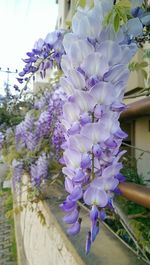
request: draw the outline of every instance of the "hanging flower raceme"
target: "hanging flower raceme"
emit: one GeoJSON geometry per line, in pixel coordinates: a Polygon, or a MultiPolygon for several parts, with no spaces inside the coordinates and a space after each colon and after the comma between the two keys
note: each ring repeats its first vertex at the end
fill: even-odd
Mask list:
{"type": "Polygon", "coordinates": [[[31,173],[31,182],[33,186],[38,187],[39,187],[43,180],[46,180],[48,176],[48,160],[45,153],[44,153],[40,156],[39,156],[38,160],[37,160],[34,165],[33,163],[31,166],[30,175],[31,173]]]}
{"type": "MultiPolygon", "coordinates": [[[[64,36],[63,44],[66,54],[62,56],[61,65],[64,75],[60,81],[61,86],[64,90],[67,96],[67,100],[63,107],[63,118],[62,123],[65,131],[64,135],[65,139],[63,146],[64,151],[62,161],[64,163],[63,172],[65,176],[65,188],[69,194],[61,207],[66,214],[63,219],[65,223],[70,225],[67,231],[69,235],[75,235],[80,232],[81,220],[79,213],[78,200],[83,199],[85,204],[90,208],[90,214],[91,228],[87,236],[86,247],[86,253],[89,252],[91,244],[95,239],[99,231],[99,220],[105,220],[105,207],[112,207],[113,193],[117,191],[118,184],[125,179],[120,173],[123,164],[119,160],[125,151],[119,151],[122,140],[126,138],[127,134],[121,130],[119,121],[118,121],[120,114],[126,107],[122,101],[129,74],[128,64],[137,50],[137,46],[134,41],[135,34],[131,35],[127,28],[121,27],[119,32],[115,32],[111,26],[103,27],[103,19],[107,12],[111,10],[114,1],[103,1],[95,0],[93,9],[83,9],[79,8],[72,20],[72,31],[64,36]]],[[[128,24],[133,23],[129,20],[128,24]]]]}
{"type": "Polygon", "coordinates": [[[2,146],[4,140],[4,136],[2,132],[0,132],[0,148],[1,150],[2,146]]]}
{"type": "MultiPolygon", "coordinates": [[[[19,74],[17,81],[21,84],[25,84],[24,90],[25,89],[27,89],[27,85],[31,78],[32,76],[34,81],[35,77],[34,75],[38,70],[42,78],[45,78],[47,70],[53,68],[54,64],[57,64],[58,67],[60,67],[60,62],[61,58],[64,53],[64,49],[62,44],[62,40],[64,35],[64,31],[55,31],[51,33],[48,33],[44,40],[40,39],[35,43],[34,47],[31,52],[26,52],[27,58],[23,59],[23,61],[25,65],[23,69],[19,74]]],[[[18,85],[13,85],[16,90],[16,91],[20,91],[18,85]]]]}
{"type": "Polygon", "coordinates": [[[20,183],[23,173],[23,161],[15,160],[15,158],[12,162],[13,176],[13,182],[15,188],[16,183],[20,183]]]}

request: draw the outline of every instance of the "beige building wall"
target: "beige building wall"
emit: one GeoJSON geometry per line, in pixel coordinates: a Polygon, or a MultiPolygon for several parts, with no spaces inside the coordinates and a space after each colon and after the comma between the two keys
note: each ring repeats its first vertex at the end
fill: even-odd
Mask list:
{"type": "MultiPolygon", "coordinates": [[[[148,150],[150,152],[150,130],[149,125],[150,117],[144,117],[136,120],[135,125],[135,143],[136,147],[138,147],[144,150],[148,150]]],[[[138,159],[137,163],[138,173],[142,175],[143,175],[144,179],[147,180],[149,179],[150,181],[150,174],[147,173],[150,172],[150,153],[144,153],[143,154],[140,159],[140,155],[142,154],[142,151],[140,151],[136,150],[135,153],[136,159],[138,159]]]]}

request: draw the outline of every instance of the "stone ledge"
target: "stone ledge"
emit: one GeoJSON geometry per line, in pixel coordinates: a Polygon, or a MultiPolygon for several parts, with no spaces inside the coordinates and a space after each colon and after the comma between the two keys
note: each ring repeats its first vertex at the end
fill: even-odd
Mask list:
{"type": "Polygon", "coordinates": [[[59,207],[60,201],[64,200],[60,194],[57,196],[53,189],[54,196],[50,199],[39,204],[39,208],[45,216],[47,226],[41,226],[40,221],[35,212],[32,212],[27,209],[20,213],[20,217],[15,218],[16,226],[17,245],[19,245],[18,252],[20,252],[18,265],[89,265],[146,265],[144,261],[138,259],[136,255],[123,244],[102,224],[100,233],[93,245],[90,253],[87,257],[85,254],[85,242],[86,234],[89,229],[88,213],[83,208],[80,213],[83,217],[82,228],[80,235],[71,238],[66,235],[66,227],[62,221],[63,214],[59,207]]]}

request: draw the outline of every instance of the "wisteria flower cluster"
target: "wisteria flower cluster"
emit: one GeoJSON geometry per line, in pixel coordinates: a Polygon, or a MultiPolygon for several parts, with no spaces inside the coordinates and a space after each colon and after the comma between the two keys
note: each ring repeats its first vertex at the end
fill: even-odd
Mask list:
{"type": "Polygon", "coordinates": [[[65,176],[65,188],[69,194],[61,206],[62,209],[66,214],[63,219],[66,224],[70,224],[67,231],[69,235],[75,235],[80,232],[81,221],[78,204],[78,200],[82,199],[87,206],[90,207],[90,216],[91,228],[87,236],[86,245],[86,253],[90,251],[91,244],[95,239],[99,231],[99,220],[105,220],[105,207],[113,207],[113,193],[118,191],[118,183],[124,181],[124,178],[120,172],[122,164],[119,160],[125,151],[119,151],[123,139],[127,137],[126,133],[122,131],[118,120],[121,113],[126,107],[122,101],[129,74],[128,65],[131,59],[137,51],[137,46],[134,40],[135,36],[141,34],[142,30],[139,24],[133,26],[133,19],[129,20],[127,26],[121,27],[119,31],[115,33],[111,26],[103,27],[103,20],[107,12],[111,10],[114,1],[101,1],[95,0],[93,9],[83,9],[79,8],[72,20],[72,32],[68,33],[64,36],[63,43],[66,54],[62,56],[61,65],[64,75],[60,80],[60,84],[66,93],[68,98],[63,107],[63,118],[62,123],[65,128],[65,142],[63,146],[64,151],[63,156],[63,160],[64,166],[62,170],[65,176]],[[132,31],[130,26],[132,23],[132,31]]]}
{"type": "MultiPolygon", "coordinates": [[[[32,76],[34,81],[35,77],[35,74],[38,70],[42,78],[46,78],[46,73],[48,69],[52,69],[56,64],[58,68],[59,66],[60,68],[60,62],[62,55],[64,52],[62,41],[64,33],[64,31],[55,31],[51,33],[48,33],[44,40],[40,38],[35,44],[34,47],[31,52],[27,52],[27,58],[23,59],[23,61],[25,65],[23,69],[19,74],[19,76],[16,80],[21,84],[25,83],[24,84],[26,85],[22,88],[27,89],[27,86],[32,76]]],[[[16,90],[16,91],[20,91],[19,86],[17,85],[13,85],[16,90]]]]}
{"type": "Polygon", "coordinates": [[[49,165],[51,162],[52,157],[57,157],[58,161],[60,157],[60,152],[61,146],[64,140],[63,132],[63,128],[60,122],[62,115],[62,107],[64,103],[65,97],[66,97],[62,89],[57,87],[57,89],[51,92],[45,91],[41,97],[35,100],[34,108],[26,114],[25,119],[21,123],[16,126],[15,133],[15,139],[17,152],[19,153],[23,152],[23,156],[21,160],[14,160],[12,164],[14,180],[14,183],[20,182],[24,171],[28,172],[31,177],[31,183],[33,187],[39,187],[43,181],[49,177],[49,165]],[[46,147],[46,152],[42,151],[46,147]]]}
{"type": "Polygon", "coordinates": [[[4,140],[4,136],[2,132],[0,132],[0,148],[1,150],[2,146],[4,140]]]}

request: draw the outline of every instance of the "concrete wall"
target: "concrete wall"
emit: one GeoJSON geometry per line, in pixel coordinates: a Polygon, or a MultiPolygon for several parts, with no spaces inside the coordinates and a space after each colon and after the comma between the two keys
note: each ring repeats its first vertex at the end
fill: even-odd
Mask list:
{"type": "MultiPolygon", "coordinates": [[[[135,146],[145,150],[147,150],[150,152],[150,131],[149,125],[150,117],[144,117],[136,120],[135,125],[135,146]]],[[[138,159],[139,157],[142,152],[137,150],[135,152],[136,157],[138,160],[137,167],[138,165],[138,170],[139,174],[143,175],[145,180],[150,180],[150,174],[147,173],[150,172],[150,153],[144,153],[141,158],[142,159],[138,159]]]]}
{"type": "MultiPolygon", "coordinates": [[[[58,205],[63,201],[64,197],[63,193],[53,186],[49,191],[51,196],[47,202],[43,201],[38,204],[38,208],[45,217],[46,225],[42,226],[35,210],[31,211],[27,206],[21,213],[15,216],[15,221],[18,255],[18,265],[94,265],[141,265],[145,265],[144,261],[138,259],[122,242],[117,239],[115,235],[111,232],[102,224],[99,236],[97,238],[94,243],[88,256],[85,255],[85,242],[87,233],[90,227],[90,224],[88,216],[88,212],[82,209],[80,214],[82,219],[82,229],[80,235],[69,238],[66,234],[66,227],[62,221],[63,214],[58,205]]],[[[25,192],[18,198],[18,203],[20,199],[24,204],[25,198],[25,192]]],[[[32,206],[37,207],[37,204],[32,206]]]]}

